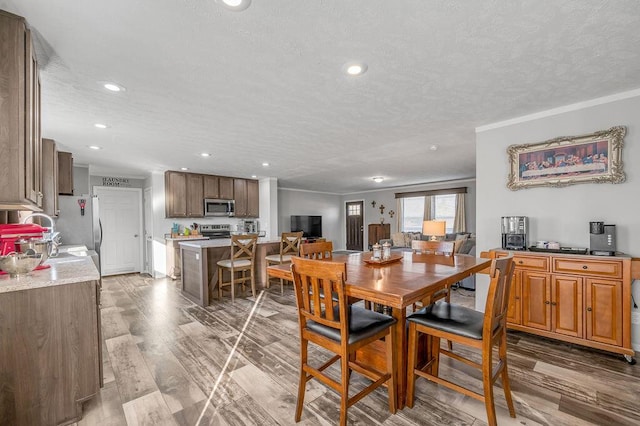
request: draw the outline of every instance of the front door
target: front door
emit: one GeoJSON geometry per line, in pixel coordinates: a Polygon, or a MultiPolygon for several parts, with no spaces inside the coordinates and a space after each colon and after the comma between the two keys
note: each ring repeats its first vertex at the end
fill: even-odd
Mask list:
{"type": "Polygon", "coordinates": [[[346,202],[346,250],[354,250],[363,251],[363,203],[365,202],[361,201],[346,202]]]}
{"type": "Polygon", "coordinates": [[[102,224],[103,234],[100,256],[103,276],[126,273],[136,273],[141,271],[142,231],[142,191],[138,188],[126,188],[94,187],[94,193],[98,196],[99,204],[99,216],[102,224]]]}

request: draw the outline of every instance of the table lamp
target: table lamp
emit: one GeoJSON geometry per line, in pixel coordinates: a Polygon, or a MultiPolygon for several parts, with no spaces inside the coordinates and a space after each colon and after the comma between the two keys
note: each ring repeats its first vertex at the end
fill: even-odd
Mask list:
{"type": "Polygon", "coordinates": [[[446,221],[429,220],[423,222],[423,226],[422,231],[423,235],[427,235],[430,236],[430,241],[437,241],[438,237],[442,237],[446,235],[446,221]]]}

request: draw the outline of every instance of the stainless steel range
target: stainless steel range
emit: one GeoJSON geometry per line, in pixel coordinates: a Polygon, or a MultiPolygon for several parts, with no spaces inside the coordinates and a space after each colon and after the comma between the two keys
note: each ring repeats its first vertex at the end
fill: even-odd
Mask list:
{"type": "Polygon", "coordinates": [[[231,226],[230,224],[200,224],[198,228],[201,235],[208,238],[213,239],[230,238],[231,226]]]}

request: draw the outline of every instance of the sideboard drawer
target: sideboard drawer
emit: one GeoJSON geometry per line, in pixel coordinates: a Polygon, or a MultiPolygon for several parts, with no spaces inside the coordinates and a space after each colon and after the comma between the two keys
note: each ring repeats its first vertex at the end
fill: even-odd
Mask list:
{"type": "Polygon", "coordinates": [[[549,271],[549,257],[520,256],[514,256],[514,265],[516,268],[532,270],[543,271],[549,271]]]}
{"type": "Polygon", "coordinates": [[[580,274],[614,278],[622,278],[622,262],[618,261],[605,261],[587,260],[560,258],[553,258],[553,272],[560,273],[580,274]]]}

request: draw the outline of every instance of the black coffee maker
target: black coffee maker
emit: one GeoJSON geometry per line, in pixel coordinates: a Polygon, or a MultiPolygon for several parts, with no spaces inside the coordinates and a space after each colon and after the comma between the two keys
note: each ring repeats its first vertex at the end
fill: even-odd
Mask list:
{"type": "Polygon", "coordinates": [[[590,254],[604,256],[614,256],[616,252],[616,244],[615,225],[605,225],[604,222],[590,222],[589,226],[590,232],[590,254]]]}

